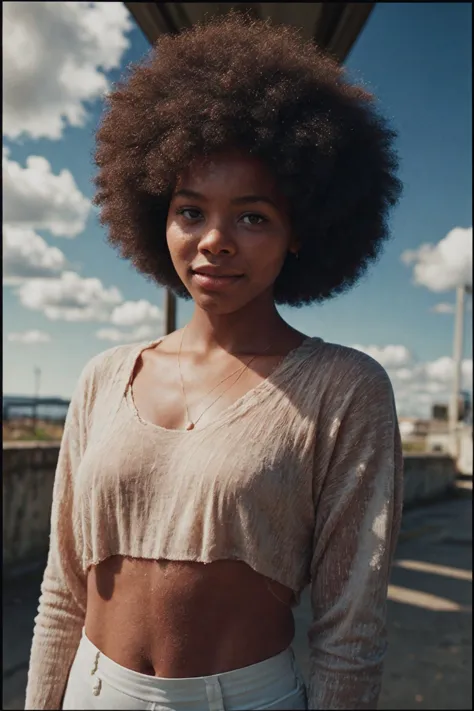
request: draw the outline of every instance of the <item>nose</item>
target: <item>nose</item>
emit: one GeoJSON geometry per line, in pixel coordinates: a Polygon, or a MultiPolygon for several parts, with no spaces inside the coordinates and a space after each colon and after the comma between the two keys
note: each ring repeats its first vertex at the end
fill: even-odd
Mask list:
{"type": "Polygon", "coordinates": [[[209,229],[201,236],[198,248],[201,253],[221,254],[219,253],[232,254],[235,252],[235,245],[229,233],[229,231],[218,227],[214,227],[209,229]]]}

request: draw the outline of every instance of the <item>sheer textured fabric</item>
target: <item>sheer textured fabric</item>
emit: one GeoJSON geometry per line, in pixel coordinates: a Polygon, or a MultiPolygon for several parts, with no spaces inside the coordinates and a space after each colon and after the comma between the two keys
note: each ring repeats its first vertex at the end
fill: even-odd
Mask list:
{"type": "Polygon", "coordinates": [[[169,430],[141,420],[131,399],[130,384],[137,357],[150,343],[115,347],[91,359],[81,375],[68,412],[54,483],[49,554],[35,625],[29,670],[26,709],[59,709],[72,663],[80,642],[86,607],[86,577],[88,568],[114,554],[142,558],[209,562],[221,559],[242,560],[258,572],[293,589],[295,606],[305,586],[310,585],[313,617],[308,632],[310,652],[309,709],[369,709],[377,707],[386,643],[386,600],[390,566],[400,526],[402,503],[402,452],[392,388],[385,370],[374,360],[359,351],[309,337],[261,383],[217,416],[215,421],[194,430],[169,430]]]}

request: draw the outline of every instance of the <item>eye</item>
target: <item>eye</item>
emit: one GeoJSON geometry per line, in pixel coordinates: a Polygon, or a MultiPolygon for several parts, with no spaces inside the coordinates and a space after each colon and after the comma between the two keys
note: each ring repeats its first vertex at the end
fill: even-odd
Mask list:
{"type": "Polygon", "coordinates": [[[250,213],[245,215],[241,218],[244,220],[248,218],[249,222],[245,224],[255,225],[259,225],[265,222],[268,222],[266,218],[258,214],[254,213],[250,213]]]}
{"type": "Polygon", "coordinates": [[[200,210],[196,208],[180,208],[176,210],[176,215],[182,215],[187,220],[192,221],[198,219],[202,214],[200,210]]]}

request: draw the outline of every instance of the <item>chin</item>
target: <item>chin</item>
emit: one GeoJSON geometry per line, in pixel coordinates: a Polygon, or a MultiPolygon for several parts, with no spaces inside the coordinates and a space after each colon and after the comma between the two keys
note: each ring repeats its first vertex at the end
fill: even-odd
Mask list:
{"type": "Polygon", "coordinates": [[[242,298],[241,294],[239,299],[234,295],[226,295],[222,293],[218,293],[198,291],[194,289],[191,295],[196,306],[206,312],[216,315],[225,315],[234,313],[244,308],[254,300],[250,294],[248,298],[242,298]]]}
{"type": "Polygon", "coordinates": [[[227,302],[223,299],[216,296],[205,295],[199,294],[196,298],[193,297],[195,304],[204,311],[217,315],[224,315],[233,313],[241,309],[245,305],[243,304],[231,303],[227,302]]]}

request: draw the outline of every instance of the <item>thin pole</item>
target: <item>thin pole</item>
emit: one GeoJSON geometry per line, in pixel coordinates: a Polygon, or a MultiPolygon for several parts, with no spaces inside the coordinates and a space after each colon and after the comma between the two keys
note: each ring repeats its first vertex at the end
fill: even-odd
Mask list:
{"type": "Polygon", "coordinates": [[[37,422],[37,410],[39,394],[40,386],[41,369],[39,367],[35,367],[34,370],[35,385],[34,392],[33,420],[33,432],[37,431],[36,430],[37,422]]]}
{"type": "Polygon", "coordinates": [[[166,288],[165,289],[165,335],[168,335],[176,330],[176,298],[173,292],[166,288]]]}
{"type": "Polygon", "coordinates": [[[459,398],[461,386],[461,376],[463,345],[464,307],[465,286],[458,286],[456,292],[456,303],[455,322],[453,352],[453,367],[454,367],[450,409],[450,433],[452,452],[452,456],[456,461],[459,456],[459,425],[458,421],[459,413],[459,398]]]}

